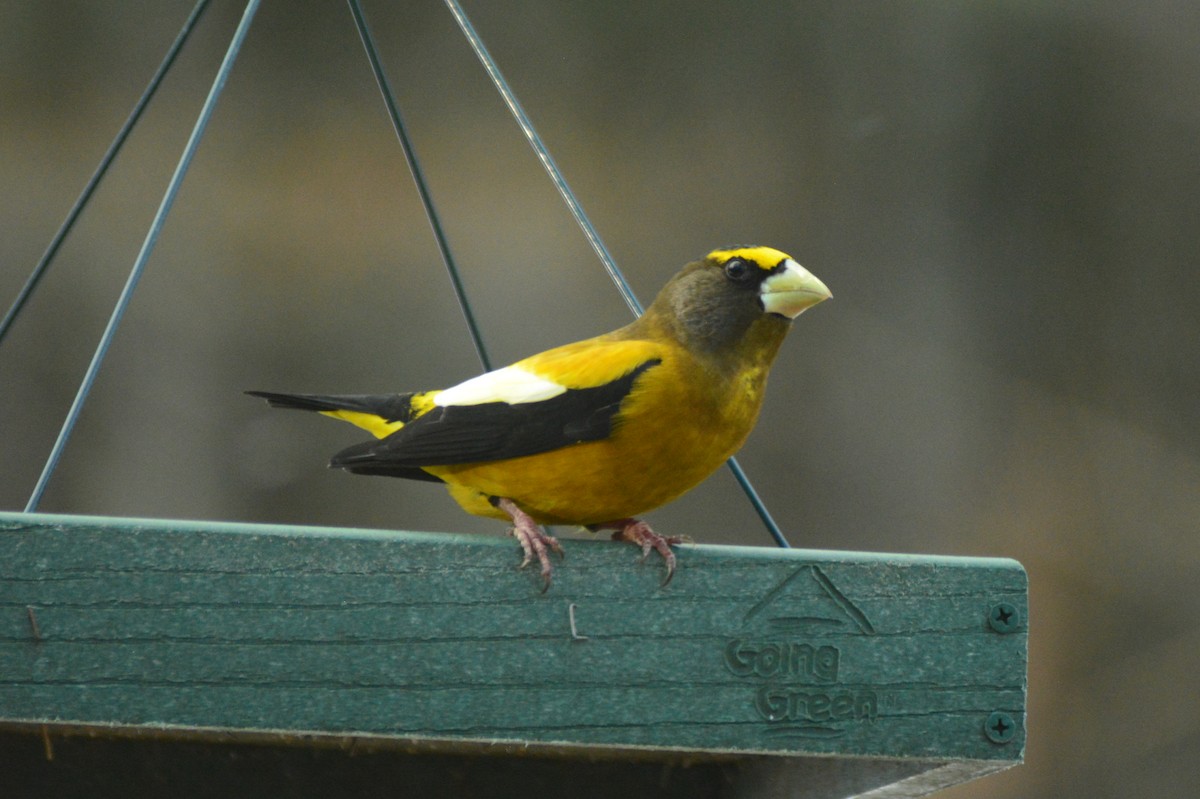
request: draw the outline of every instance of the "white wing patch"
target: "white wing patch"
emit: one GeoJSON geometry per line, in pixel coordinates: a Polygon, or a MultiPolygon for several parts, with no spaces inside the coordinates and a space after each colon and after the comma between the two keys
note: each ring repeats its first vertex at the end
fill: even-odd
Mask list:
{"type": "Polygon", "coordinates": [[[503,402],[514,404],[543,401],[563,393],[568,389],[563,386],[515,366],[508,366],[467,380],[437,394],[433,403],[438,406],[449,406],[474,405],[492,402],[503,402]]]}

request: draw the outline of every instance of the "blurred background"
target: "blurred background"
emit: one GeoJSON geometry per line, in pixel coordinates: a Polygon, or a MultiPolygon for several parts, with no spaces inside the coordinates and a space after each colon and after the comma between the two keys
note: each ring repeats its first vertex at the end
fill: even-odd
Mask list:
{"type": "MultiPolygon", "coordinates": [[[[836,299],[800,317],[775,366],[763,416],[740,459],[796,547],[1016,557],[1031,578],[1030,734],[1026,765],[941,794],[947,797],[1191,797],[1200,770],[1200,399],[1200,6],[1188,2],[778,3],[509,0],[465,6],[635,290],[646,302],[679,266],[724,243],[767,243],[789,252],[830,285],[836,299]]],[[[49,512],[503,533],[499,523],[464,516],[438,487],[328,472],[326,457],[360,438],[350,427],[268,410],[241,390],[376,392],[446,386],[480,370],[344,2],[264,3],[129,312],[40,510],[49,512]]],[[[629,315],[441,3],[364,3],[496,363],[623,325],[629,315]]],[[[192,3],[0,2],[0,307],[12,301],[188,14],[192,3]]],[[[243,5],[216,0],[27,309],[0,348],[0,510],[23,508],[166,186],[243,5]]],[[[708,543],[771,544],[725,470],[684,499],[647,517],[658,529],[708,543]]]]}

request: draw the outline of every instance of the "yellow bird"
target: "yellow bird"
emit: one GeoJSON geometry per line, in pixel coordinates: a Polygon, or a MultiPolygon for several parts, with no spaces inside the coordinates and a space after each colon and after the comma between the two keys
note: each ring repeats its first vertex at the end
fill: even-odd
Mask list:
{"type": "Polygon", "coordinates": [[[674,275],[641,317],[618,330],[541,353],[442,390],[387,395],[325,395],[246,392],[266,399],[271,406],[309,410],[350,422],[376,437],[335,454],[329,465],[355,473],[442,482],[466,512],[510,521],[524,554],[522,568],[537,558],[546,588],[552,572],[548,551],[563,552],[558,542],[538,524],[561,524],[615,531],[612,537],[661,553],[670,580],[676,564],[671,546],[683,539],[662,537],[636,517],[675,499],[705,479],[737,451],[752,430],[760,410],[769,368],[795,316],[832,295],[823,283],[785,253],[765,246],[741,246],[715,250],[674,275]]]}

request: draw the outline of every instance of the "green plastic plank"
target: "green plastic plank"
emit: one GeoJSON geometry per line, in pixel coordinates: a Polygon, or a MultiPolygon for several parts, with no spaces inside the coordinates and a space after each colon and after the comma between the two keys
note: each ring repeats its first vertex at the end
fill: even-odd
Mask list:
{"type": "Polygon", "coordinates": [[[108,729],[124,734],[219,734],[222,740],[282,735],[395,741],[432,752],[509,749],[569,757],[736,759],[744,785],[806,785],[779,796],[842,796],[850,783],[875,795],[913,796],[1021,762],[1025,738],[1027,583],[1021,565],[1009,560],[688,545],[680,548],[678,574],[663,588],[661,564],[620,543],[571,539],[546,594],[535,569],[518,570],[519,548],[504,537],[0,513],[0,725],[16,729],[108,729]]]}

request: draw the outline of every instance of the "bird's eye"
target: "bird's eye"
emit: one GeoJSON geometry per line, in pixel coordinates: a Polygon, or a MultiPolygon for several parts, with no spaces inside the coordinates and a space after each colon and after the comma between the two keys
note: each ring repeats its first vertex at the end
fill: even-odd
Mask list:
{"type": "Polygon", "coordinates": [[[751,274],[750,265],[744,260],[740,258],[732,258],[724,266],[724,271],[728,279],[738,282],[746,280],[751,274]]]}

